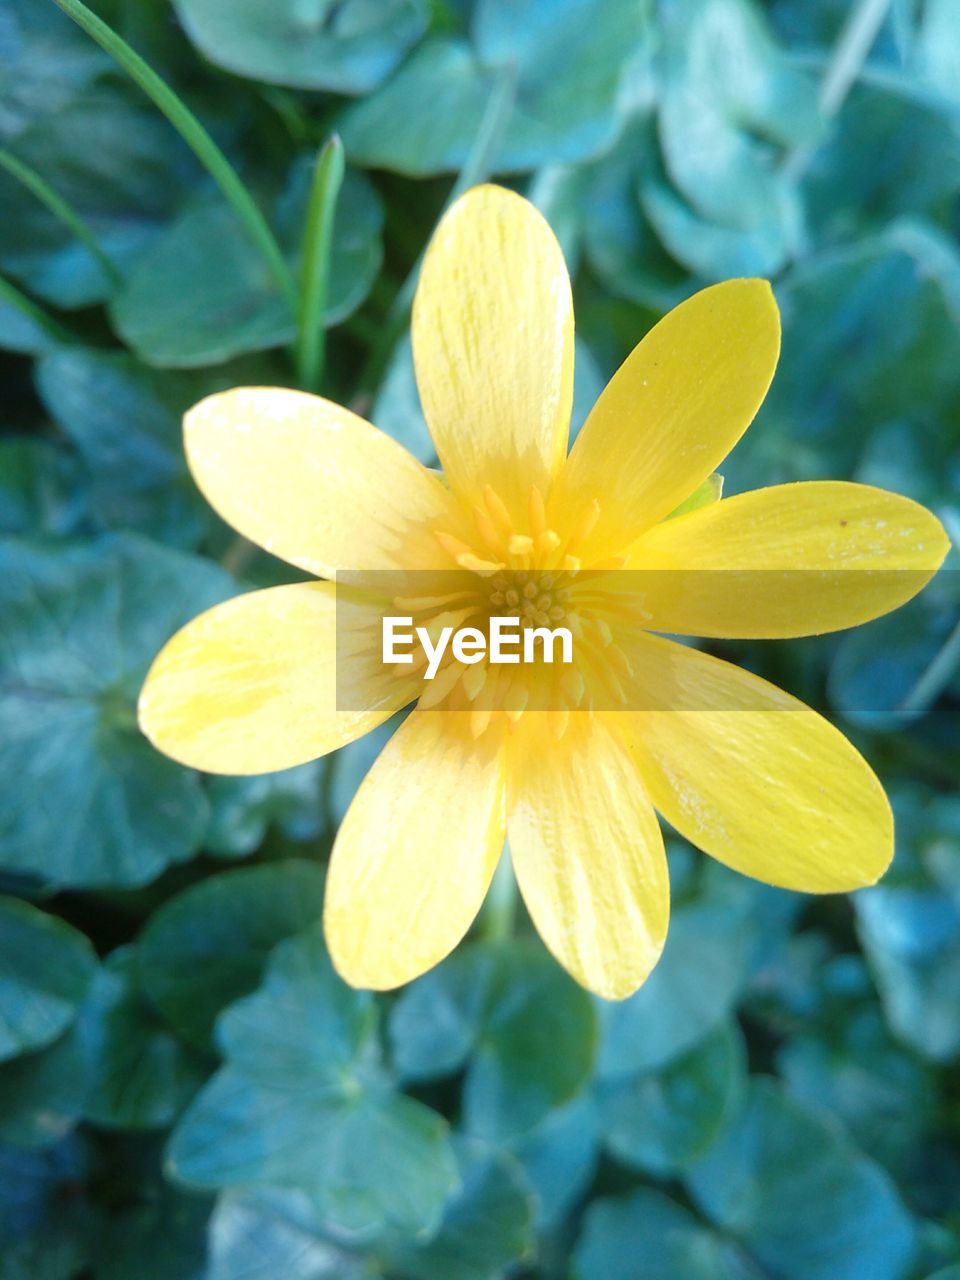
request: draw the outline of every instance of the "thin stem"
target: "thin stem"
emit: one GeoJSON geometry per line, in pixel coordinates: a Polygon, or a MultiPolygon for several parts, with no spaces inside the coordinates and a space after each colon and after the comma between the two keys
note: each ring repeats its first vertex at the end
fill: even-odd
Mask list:
{"type": "Polygon", "coordinates": [[[518,900],[518,889],[509,852],[504,850],[499,861],[482,910],[480,925],[483,936],[489,941],[500,942],[509,939],[514,932],[518,900]]]}
{"type": "Polygon", "coordinates": [[[123,39],[79,0],[53,0],[57,5],[122,67],[168,119],[216,182],[259,249],[283,293],[295,309],[297,302],[294,280],[279,245],[262,213],[227,158],[204,127],[173,90],[123,39]]]}
{"type": "MultiPolygon", "coordinates": [[[[840,110],[859,74],[887,16],[892,0],[860,0],[852,8],[827,64],[818,95],[819,104],[824,120],[829,120],[840,110]]],[[[795,181],[803,174],[816,150],[815,146],[804,142],[792,150],[785,159],[783,169],[786,176],[795,181]]]]}
{"type": "Polygon", "coordinates": [[[0,277],[0,301],[11,304],[35,324],[54,341],[65,343],[74,343],[79,340],[77,336],[5,278],[0,277]]]}
{"type": "Polygon", "coordinates": [[[905,716],[921,716],[928,710],[951,680],[960,665],[960,620],[947,637],[939,651],[897,709],[905,716]]]}
{"type": "Polygon", "coordinates": [[[115,285],[119,283],[121,278],[116,267],[97,242],[92,232],[80,216],[66,200],[56,192],[36,170],[5,149],[0,148],[0,167],[18,181],[61,222],[88,250],[100,265],[109,280],[115,285]]]}
{"type": "Polygon", "coordinates": [[[344,150],[338,136],[334,134],[320,151],[317,159],[306,216],[299,304],[296,361],[300,386],[308,390],[319,390],[324,371],[326,330],[324,317],[328,291],[333,227],[337,201],[344,177],[344,150]]]}
{"type": "MultiPolygon", "coordinates": [[[[924,714],[933,704],[952,679],[960,664],[960,621],[958,621],[947,636],[938,652],[900,704],[899,711],[908,716],[919,716],[924,714]]],[[[960,550],[960,524],[952,511],[943,513],[943,522],[954,548],[960,550]]]]}
{"type": "Polygon", "coordinates": [[[847,97],[886,19],[892,0],[861,0],[851,12],[840,36],[820,87],[819,100],[822,111],[828,117],[835,115],[847,97]]]}
{"type": "MultiPolygon", "coordinates": [[[[492,171],[503,134],[515,104],[517,75],[514,64],[508,64],[501,69],[494,83],[478,130],[469,154],[444,204],[441,215],[469,188],[485,180],[492,171]]],[[[422,250],[396,295],[385,322],[380,342],[375,347],[360,380],[360,390],[372,391],[379,385],[394,349],[407,327],[421,267],[426,250],[422,250]]]]}

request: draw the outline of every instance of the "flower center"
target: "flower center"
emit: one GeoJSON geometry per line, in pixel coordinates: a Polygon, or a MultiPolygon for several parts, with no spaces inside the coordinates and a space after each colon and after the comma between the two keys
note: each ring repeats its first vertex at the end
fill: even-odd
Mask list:
{"type": "MultiPolygon", "coordinates": [[[[599,705],[622,705],[626,700],[620,678],[629,673],[630,663],[614,642],[608,617],[615,607],[604,591],[603,573],[623,566],[623,556],[596,562],[584,557],[584,548],[602,510],[596,497],[586,503],[563,536],[549,525],[543,495],[535,485],[530,491],[524,523],[518,524],[496,491],[489,484],[472,512],[475,538],[468,542],[444,529],[434,530],[435,539],[463,574],[452,588],[431,595],[397,597],[393,603],[398,609],[414,615],[435,641],[445,627],[475,627],[487,634],[491,617],[515,617],[519,620],[523,653],[523,634],[534,629],[566,627],[573,637],[573,662],[561,665],[544,661],[506,666],[491,665],[486,659],[469,665],[458,661],[449,651],[431,683],[426,684],[418,705],[469,711],[471,732],[477,737],[484,732],[495,714],[503,713],[512,726],[528,710],[544,710],[557,737],[563,736],[571,711],[599,705]]],[[[534,650],[542,658],[545,642],[538,636],[534,650]]]]}

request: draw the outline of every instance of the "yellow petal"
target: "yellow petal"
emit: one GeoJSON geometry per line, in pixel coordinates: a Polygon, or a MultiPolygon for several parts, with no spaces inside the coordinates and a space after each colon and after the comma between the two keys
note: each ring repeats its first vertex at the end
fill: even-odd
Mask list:
{"type": "Polygon", "coordinates": [[[415,696],[409,686],[381,668],[363,695],[352,689],[349,710],[337,710],[336,666],[335,589],[330,583],[304,583],[251,592],[222,603],[192,620],[169,641],[154,661],[140,696],[138,712],[141,729],[156,748],[182,763],[211,773],[254,774],[278,770],[312,760],[366,733],[415,696]]]}
{"type": "Polygon", "coordinates": [[[857,625],[898,607],[922,589],[942,562],[951,544],[937,517],[910,499],[864,485],[840,482],[808,482],[761,489],[706,506],[689,515],[664,522],[644,535],[632,550],[630,568],[664,572],[623,575],[624,585],[643,595],[643,606],[652,616],[649,628],[679,634],[727,637],[767,638],[818,634],[857,625]]]}
{"type": "Polygon", "coordinates": [[[562,252],[547,223],[533,205],[511,191],[488,184],[469,191],[455,203],[440,222],[425,258],[413,308],[412,331],[416,376],[424,412],[442,464],[454,491],[471,504],[480,502],[488,483],[518,520],[526,512],[531,484],[546,492],[564,456],[572,401],[573,349],[573,314],[570,284],[562,252]]]}
{"type": "Polygon", "coordinates": [[[585,563],[619,551],[683,502],[716,468],[753,420],[772,379],[780,347],[779,313],[768,282],[757,279],[734,279],[702,290],[668,313],[642,340],[605,388],[575,443],[557,488],[554,510],[555,528],[565,512],[569,523],[593,498],[600,501],[600,517],[578,557],[585,563]]]}
{"type": "Polygon", "coordinates": [[[508,836],[517,879],[529,913],[550,951],[579,983],[609,1000],[626,998],[643,983],[659,959],[666,936],[669,916],[669,887],[663,843],[657,820],[635,765],[615,727],[618,718],[573,713],[559,742],[551,734],[544,715],[528,712],[510,743],[508,794],[508,836]]]}
{"type": "Polygon", "coordinates": [[[820,715],[769,683],[734,666],[671,641],[647,635],[633,645],[634,675],[631,689],[630,742],[656,809],[688,840],[732,868],[770,884],[808,892],[842,892],[874,883],[889,865],[893,851],[892,816],[883,788],[865,761],[844,736],[820,715]]]}
{"type": "Polygon", "coordinates": [[[341,824],[331,857],[324,911],[325,932],[333,963],[342,977],[353,986],[383,990],[408,982],[441,961],[466,934],[481,905],[503,847],[505,823],[502,736],[491,729],[475,742],[469,733],[468,714],[445,711],[414,711],[391,739],[365,779],[341,824]]]}
{"type": "Polygon", "coordinates": [[[191,472],[208,501],[230,525],[259,546],[314,574],[331,577],[340,569],[428,568],[448,563],[431,532],[436,525],[453,532],[458,518],[453,500],[439,479],[393,440],[351,412],[322,398],[289,389],[246,387],[209,396],[190,410],[185,419],[185,444],[191,472]]]}

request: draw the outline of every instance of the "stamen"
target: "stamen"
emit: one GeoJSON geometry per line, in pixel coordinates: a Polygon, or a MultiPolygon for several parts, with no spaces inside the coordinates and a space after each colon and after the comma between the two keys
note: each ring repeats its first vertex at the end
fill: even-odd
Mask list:
{"type": "Polygon", "coordinates": [[[392,602],[395,608],[412,613],[444,607],[457,601],[470,598],[472,593],[467,591],[437,596],[428,596],[394,597],[392,602]]]}
{"type": "Polygon", "coordinates": [[[629,658],[622,648],[614,644],[610,644],[606,650],[606,659],[619,673],[625,676],[632,677],[635,672],[629,658]]]}
{"type": "Polygon", "coordinates": [[[500,526],[503,533],[508,534],[512,528],[513,524],[509,511],[502,500],[493,488],[488,484],[484,486],[483,495],[487,508],[495,523],[500,526]]]}
{"type": "Polygon", "coordinates": [[[574,549],[582,544],[594,529],[599,518],[601,508],[598,500],[594,497],[582,511],[567,541],[568,550],[574,549]]]}
{"type": "Polygon", "coordinates": [[[541,535],[547,530],[545,505],[543,495],[535,484],[530,490],[528,500],[528,515],[531,531],[535,537],[541,535]]]}
{"type": "Polygon", "coordinates": [[[569,725],[570,715],[569,709],[550,709],[547,714],[550,731],[556,741],[560,741],[564,736],[569,725]]]}
{"type": "Polygon", "coordinates": [[[506,566],[501,562],[495,562],[483,559],[468,551],[457,556],[456,560],[460,567],[483,576],[491,576],[506,566]]]}
{"type": "Polygon", "coordinates": [[[578,707],[583,700],[585,689],[585,681],[582,673],[578,668],[571,666],[566,669],[561,676],[560,687],[564,697],[569,706],[578,707]]]}
{"type": "Polygon", "coordinates": [[[506,712],[509,722],[515,725],[522,716],[529,700],[529,690],[526,684],[520,684],[514,683],[509,690],[509,694],[505,696],[506,712]]]}
{"type": "Polygon", "coordinates": [[[477,663],[467,667],[462,677],[462,683],[467,699],[472,702],[478,697],[487,681],[487,667],[482,663],[477,663]]]}
{"type": "Polygon", "coordinates": [[[419,708],[424,709],[429,709],[436,706],[450,694],[460,679],[463,671],[462,666],[456,662],[452,662],[439,671],[432,681],[427,684],[419,699],[419,708]]]}
{"type": "Polygon", "coordinates": [[[465,554],[471,554],[471,549],[468,545],[452,535],[442,530],[434,530],[434,536],[440,545],[455,561],[459,561],[459,557],[465,554]]]}
{"type": "Polygon", "coordinates": [[[502,544],[502,537],[489,515],[480,506],[473,506],[473,516],[477,529],[483,539],[492,550],[498,551],[502,544]]]}

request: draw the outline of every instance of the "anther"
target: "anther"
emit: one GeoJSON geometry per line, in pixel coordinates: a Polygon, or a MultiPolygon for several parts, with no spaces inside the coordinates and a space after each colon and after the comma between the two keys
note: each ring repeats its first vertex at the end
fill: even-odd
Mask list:
{"type": "Polygon", "coordinates": [[[531,554],[534,548],[534,543],[532,538],[526,535],[512,534],[509,539],[508,544],[509,553],[514,555],[523,556],[531,554]]]}

